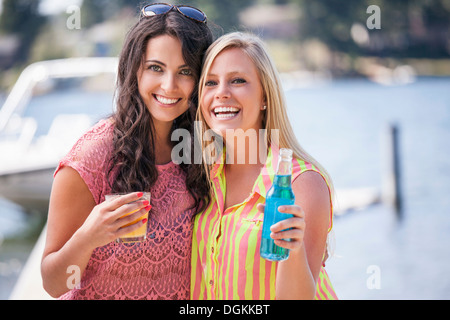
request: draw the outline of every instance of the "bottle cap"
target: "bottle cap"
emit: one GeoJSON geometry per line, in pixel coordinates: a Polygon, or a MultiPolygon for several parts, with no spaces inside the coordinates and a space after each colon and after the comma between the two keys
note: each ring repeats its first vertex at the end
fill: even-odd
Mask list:
{"type": "Polygon", "coordinates": [[[280,151],[280,157],[283,159],[290,160],[292,159],[292,155],[293,153],[291,149],[285,148],[281,148],[280,151]]]}

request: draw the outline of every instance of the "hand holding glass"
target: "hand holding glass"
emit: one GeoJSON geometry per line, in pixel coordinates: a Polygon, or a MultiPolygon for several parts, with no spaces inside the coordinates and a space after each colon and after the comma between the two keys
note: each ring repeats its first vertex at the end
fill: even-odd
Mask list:
{"type": "MultiPolygon", "coordinates": [[[[141,216],[137,219],[123,226],[126,227],[138,223],[140,224],[139,228],[115,240],[118,242],[126,243],[144,241],[146,238],[147,229],[148,221],[148,210],[147,213],[141,216]]],[[[110,194],[105,196],[105,201],[109,201],[120,196],[124,194],[110,194]]],[[[143,192],[143,196],[137,201],[147,200],[150,204],[150,192],[143,192]]],[[[121,217],[122,218],[131,214],[139,210],[137,209],[126,214],[121,217]]]]}

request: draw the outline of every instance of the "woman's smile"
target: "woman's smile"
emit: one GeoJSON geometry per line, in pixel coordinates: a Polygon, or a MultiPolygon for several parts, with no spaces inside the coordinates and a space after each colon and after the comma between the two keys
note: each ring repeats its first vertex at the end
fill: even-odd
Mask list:
{"type": "Polygon", "coordinates": [[[222,120],[231,119],[235,117],[240,113],[240,109],[236,107],[228,106],[221,106],[217,107],[214,107],[212,110],[213,115],[219,120],[222,120]]]}
{"type": "Polygon", "coordinates": [[[153,96],[157,101],[165,106],[173,106],[182,99],[180,98],[170,98],[160,95],[156,94],[153,94],[153,96]]]}

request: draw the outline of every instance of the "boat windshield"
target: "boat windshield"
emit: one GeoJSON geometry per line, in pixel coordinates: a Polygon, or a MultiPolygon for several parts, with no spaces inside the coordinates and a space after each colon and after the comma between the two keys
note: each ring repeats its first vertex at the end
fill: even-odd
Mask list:
{"type": "Polygon", "coordinates": [[[32,90],[30,97],[15,110],[4,129],[0,134],[0,141],[25,140],[29,143],[46,136],[67,135],[69,130],[78,135],[80,130],[84,130],[99,120],[108,116],[113,112],[114,74],[110,73],[89,77],[59,78],[53,78],[37,83],[32,90]]]}

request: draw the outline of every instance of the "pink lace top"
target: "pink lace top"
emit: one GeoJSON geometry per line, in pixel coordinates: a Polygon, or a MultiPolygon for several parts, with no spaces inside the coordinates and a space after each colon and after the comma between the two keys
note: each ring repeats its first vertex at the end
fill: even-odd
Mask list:
{"type": "MultiPolygon", "coordinates": [[[[177,164],[171,163],[157,166],[159,174],[157,182],[150,191],[152,208],[150,212],[146,240],[142,242],[127,244],[112,242],[107,245],[95,249],[82,276],[80,287],[66,293],[59,299],[189,299],[191,254],[192,219],[195,212],[190,208],[194,202],[185,185],[185,174],[177,164]]],[[[111,153],[113,124],[110,120],[102,120],[81,137],[71,150],[61,161],[55,173],[63,166],[69,166],[75,169],[83,179],[91,192],[97,204],[104,201],[104,196],[110,192],[107,174],[108,159],[111,153]]],[[[114,179],[116,171],[109,178],[114,179]]]]}

